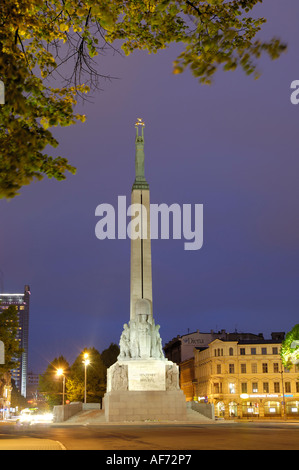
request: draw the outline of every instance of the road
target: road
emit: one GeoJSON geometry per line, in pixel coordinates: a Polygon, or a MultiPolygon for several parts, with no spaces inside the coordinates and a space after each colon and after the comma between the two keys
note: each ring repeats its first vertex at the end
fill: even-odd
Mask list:
{"type": "Polygon", "coordinates": [[[168,424],[126,425],[79,425],[67,426],[58,424],[45,426],[36,425],[26,429],[19,429],[13,425],[0,425],[0,449],[5,449],[5,439],[15,440],[15,446],[21,445],[22,439],[38,439],[48,442],[59,443],[65,450],[101,450],[118,451],[123,450],[138,451],[143,450],[147,451],[222,450],[299,450],[299,423],[271,423],[258,423],[246,422],[234,423],[224,423],[172,425],[168,424]]]}

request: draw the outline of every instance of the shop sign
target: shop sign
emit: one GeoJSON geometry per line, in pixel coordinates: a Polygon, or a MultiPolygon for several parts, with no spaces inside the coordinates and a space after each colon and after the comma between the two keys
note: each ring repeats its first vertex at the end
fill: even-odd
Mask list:
{"type": "MultiPolygon", "coordinates": [[[[251,398],[278,398],[282,396],[278,394],[252,394],[250,395],[246,394],[242,394],[241,393],[240,398],[244,399],[251,398]]],[[[285,396],[287,396],[286,394],[285,396]]]]}

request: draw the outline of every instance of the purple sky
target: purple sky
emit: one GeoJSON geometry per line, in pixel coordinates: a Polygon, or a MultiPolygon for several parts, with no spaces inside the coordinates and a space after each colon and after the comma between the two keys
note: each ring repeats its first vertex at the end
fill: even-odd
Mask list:
{"type": "Polygon", "coordinates": [[[118,195],[126,195],[128,205],[135,171],[135,121],[138,116],[145,120],[145,169],[153,203],[204,204],[204,245],[199,251],[184,251],[183,240],[153,240],[152,246],[154,319],[160,326],[163,343],[188,332],[218,330],[262,333],[269,338],[271,331],[289,331],[299,320],[299,291],[298,286],[299,256],[299,183],[298,131],[299,107],[290,103],[290,82],[299,79],[299,0],[267,0],[254,11],[269,19],[262,32],[263,39],[278,36],[288,43],[288,51],[276,62],[263,57],[258,66],[263,75],[256,81],[241,71],[217,73],[212,87],[199,85],[189,72],[179,75],[172,75],[172,63],[180,49],[176,46],[152,56],[139,52],[124,58],[110,54],[99,58],[101,72],[117,76],[119,80],[102,82],[102,91],[94,94],[93,102],[78,106],[88,117],[85,123],[54,131],[60,143],[54,154],[65,156],[77,167],[77,174],[62,182],[46,179],[23,188],[20,197],[0,203],[1,224],[0,231],[1,246],[0,261],[4,292],[22,292],[25,283],[31,286],[29,369],[43,373],[49,361],[62,354],[72,363],[84,347],[96,347],[100,352],[112,342],[118,343],[123,324],[129,320],[130,240],[98,240],[95,236],[95,209],[101,202],[116,205],[118,195]]]}

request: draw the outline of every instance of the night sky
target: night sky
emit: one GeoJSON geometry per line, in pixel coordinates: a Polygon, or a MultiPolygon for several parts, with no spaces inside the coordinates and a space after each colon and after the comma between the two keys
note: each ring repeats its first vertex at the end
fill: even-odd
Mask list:
{"type": "Polygon", "coordinates": [[[119,78],[101,82],[101,91],[93,93],[92,101],[78,105],[78,111],[87,114],[86,122],[53,131],[60,144],[53,154],[65,156],[78,170],[63,182],[45,179],[23,188],[19,196],[10,201],[0,200],[1,227],[0,272],[4,293],[23,292],[24,285],[29,283],[31,290],[29,345],[29,369],[40,374],[54,358],[63,354],[71,364],[84,347],[94,347],[101,352],[112,342],[118,343],[123,326],[129,319],[130,261],[130,240],[98,240],[95,235],[95,208],[103,202],[116,206],[118,195],[125,195],[129,206],[135,168],[135,121],[138,116],[145,120],[145,174],[150,186],[152,203],[204,204],[204,245],[199,251],[184,251],[184,240],[152,240],[152,248],[154,320],[160,325],[163,345],[174,337],[198,330],[205,332],[216,330],[263,333],[268,339],[272,331],[289,331],[299,320],[299,295],[298,282],[299,260],[299,154],[299,107],[291,104],[290,82],[299,79],[299,0],[265,0],[264,5],[255,8],[255,15],[262,15],[269,19],[259,36],[265,39],[276,35],[288,43],[288,50],[277,62],[264,57],[259,63],[261,77],[258,81],[240,71],[217,73],[212,86],[201,85],[189,72],[179,75],[172,75],[172,64],[181,49],[178,45],[154,55],[138,52],[128,57],[110,54],[98,56],[99,72],[119,78]]]}

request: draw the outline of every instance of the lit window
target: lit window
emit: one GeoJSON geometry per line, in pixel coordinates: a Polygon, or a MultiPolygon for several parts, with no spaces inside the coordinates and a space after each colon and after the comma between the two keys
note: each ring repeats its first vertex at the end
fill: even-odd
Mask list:
{"type": "Polygon", "coordinates": [[[278,382],[274,382],[274,392],[276,393],[280,393],[280,383],[278,382]]]}
{"type": "Polygon", "coordinates": [[[274,373],[278,373],[279,371],[279,364],[278,363],[274,363],[273,366],[273,371],[274,373]]]}
{"type": "Polygon", "coordinates": [[[268,373],[268,364],[267,363],[263,363],[262,366],[262,372],[264,373],[268,373]]]}

